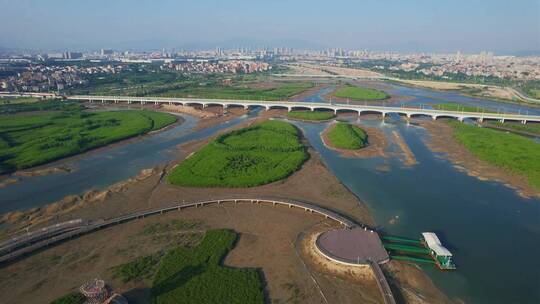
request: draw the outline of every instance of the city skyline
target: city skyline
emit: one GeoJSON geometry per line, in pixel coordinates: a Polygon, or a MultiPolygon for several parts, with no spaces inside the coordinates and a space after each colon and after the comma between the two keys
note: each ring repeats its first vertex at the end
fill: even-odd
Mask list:
{"type": "Polygon", "coordinates": [[[450,3],[419,1],[398,2],[392,1],[381,3],[370,1],[359,3],[348,1],[338,1],[334,3],[297,1],[293,3],[283,1],[261,4],[237,0],[224,3],[209,1],[202,3],[193,3],[164,1],[157,7],[148,1],[139,1],[136,6],[124,0],[111,3],[100,1],[88,3],[59,0],[45,3],[31,0],[17,1],[1,0],[0,5],[4,8],[0,14],[0,26],[11,30],[0,33],[0,49],[85,50],[105,48],[142,50],[168,48],[185,49],[210,49],[216,47],[232,48],[243,46],[273,47],[283,46],[301,49],[322,49],[331,47],[380,51],[415,52],[453,52],[476,53],[484,50],[502,54],[520,54],[537,53],[540,49],[540,9],[538,1],[525,0],[509,3],[502,1],[490,1],[489,5],[480,1],[454,1],[450,3]]]}

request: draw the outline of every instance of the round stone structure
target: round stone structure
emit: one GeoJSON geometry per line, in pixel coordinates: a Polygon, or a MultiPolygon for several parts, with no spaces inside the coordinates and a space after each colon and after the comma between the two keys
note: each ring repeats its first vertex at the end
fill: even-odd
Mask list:
{"type": "Polygon", "coordinates": [[[324,232],[319,235],[316,240],[316,247],[321,254],[331,260],[342,264],[355,265],[362,265],[369,264],[369,261],[381,264],[389,261],[389,256],[383,245],[377,232],[368,229],[360,228],[355,228],[351,229],[340,229],[324,232]]]}

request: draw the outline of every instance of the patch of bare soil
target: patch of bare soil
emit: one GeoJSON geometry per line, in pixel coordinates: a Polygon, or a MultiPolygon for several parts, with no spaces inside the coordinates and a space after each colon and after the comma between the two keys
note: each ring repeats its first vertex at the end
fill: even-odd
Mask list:
{"type": "Polygon", "coordinates": [[[327,137],[328,132],[329,132],[335,127],[335,123],[331,123],[321,134],[321,138],[324,145],[328,148],[338,152],[345,157],[371,158],[374,157],[387,157],[385,150],[388,144],[385,134],[380,130],[373,127],[359,126],[367,133],[368,137],[368,145],[363,148],[354,150],[340,149],[335,147],[331,145],[327,137]]]}
{"type": "Polygon", "coordinates": [[[478,158],[465,147],[455,140],[453,128],[445,123],[429,121],[419,121],[419,124],[425,128],[430,133],[431,137],[427,144],[430,149],[435,152],[444,153],[449,160],[454,164],[455,168],[472,176],[476,177],[481,180],[494,181],[503,183],[517,191],[521,195],[525,197],[540,197],[540,193],[529,185],[526,178],[522,176],[514,174],[505,169],[494,166],[478,158]]]}
{"type": "Polygon", "coordinates": [[[417,265],[411,263],[400,261],[392,260],[389,262],[382,265],[383,270],[388,281],[392,289],[397,302],[416,304],[447,303],[454,303],[449,298],[438,289],[437,289],[433,283],[423,272],[417,265]]]}
{"type": "Polygon", "coordinates": [[[182,113],[201,118],[217,117],[217,114],[210,111],[203,111],[196,108],[195,107],[179,105],[166,105],[166,104],[161,106],[161,109],[167,111],[182,113]]]}
{"type": "Polygon", "coordinates": [[[223,109],[223,107],[219,106],[208,106],[201,111],[203,112],[207,112],[212,114],[212,116],[204,117],[199,120],[194,130],[200,130],[223,123],[248,113],[248,110],[240,107],[232,107],[227,109],[223,109]]]}
{"type": "Polygon", "coordinates": [[[315,247],[315,242],[318,235],[323,232],[338,227],[332,227],[328,224],[324,223],[320,223],[308,231],[300,235],[297,244],[297,248],[305,263],[306,268],[310,270],[314,282],[318,284],[328,303],[382,303],[383,299],[380,293],[373,273],[370,267],[366,265],[360,265],[355,267],[336,263],[328,259],[320,254],[315,247]]]}
{"type": "Polygon", "coordinates": [[[39,176],[57,173],[67,173],[75,171],[73,170],[75,169],[65,166],[60,166],[56,167],[49,167],[34,169],[30,170],[18,171],[13,174],[15,176],[24,177],[28,177],[39,176]]]}
{"type": "Polygon", "coordinates": [[[19,180],[18,178],[5,177],[7,178],[0,178],[0,188],[3,188],[16,183],[20,181],[19,180]]]}

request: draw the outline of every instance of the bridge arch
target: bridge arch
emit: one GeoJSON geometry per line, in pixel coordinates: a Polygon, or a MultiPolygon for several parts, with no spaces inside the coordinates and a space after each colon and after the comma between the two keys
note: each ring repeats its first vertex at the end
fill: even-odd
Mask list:
{"type": "Polygon", "coordinates": [[[284,105],[278,105],[274,104],[272,105],[268,105],[267,108],[268,110],[273,109],[284,109],[288,110],[289,108],[288,106],[284,105]]]}
{"type": "Polygon", "coordinates": [[[249,109],[252,108],[250,109],[259,108],[266,108],[264,109],[268,108],[264,105],[260,104],[248,104],[244,106],[245,109],[249,109]]]}
{"type": "Polygon", "coordinates": [[[342,109],[337,109],[335,110],[336,114],[341,113],[345,113],[345,114],[349,113],[353,113],[359,115],[361,111],[353,109],[341,108],[342,109]]]}
{"type": "Polygon", "coordinates": [[[317,107],[313,107],[312,110],[315,111],[321,111],[321,110],[325,111],[329,111],[333,112],[337,111],[335,109],[330,107],[319,106],[317,107]]]}
{"type": "Polygon", "coordinates": [[[367,115],[371,114],[384,115],[385,112],[381,111],[373,110],[359,110],[359,115],[367,115]]]}
{"type": "Polygon", "coordinates": [[[446,118],[462,120],[462,118],[461,117],[447,114],[442,114],[444,115],[434,115],[432,116],[434,120],[437,120],[441,118],[446,118]]]}
{"type": "Polygon", "coordinates": [[[240,107],[245,108],[245,105],[241,103],[226,103],[228,104],[224,104],[224,108],[236,107],[240,107]]]}
{"type": "Polygon", "coordinates": [[[408,114],[409,118],[419,118],[424,117],[428,118],[432,118],[434,117],[430,114],[420,113],[411,113],[413,114],[408,114]]]}
{"type": "Polygon", "coordinates": [[[189,106],[201,106],[201,107],[205,104],[201,102],[186,102],[182,105],[189,106]]]}
{"type": "Polygon", "coordinates": [[[304,106],[294,106],[290,107],[290,110],[306,110],[313,111],[313,108],[312,107],[304,106]]]}

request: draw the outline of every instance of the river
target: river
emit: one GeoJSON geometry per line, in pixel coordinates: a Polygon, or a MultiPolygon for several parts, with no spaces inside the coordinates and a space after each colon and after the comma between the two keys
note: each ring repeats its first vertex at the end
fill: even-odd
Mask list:
{"type": "MultiPolygon", "coordinates": [[[[351,191],[367,204],[381,230],[391,234],[417,238],[425,231],[435,231],[454,254],[458,270],[449,272],[439,271],[432,266],[420,265],[439,287],[453,299],[460,299],[468,303],[540,303],[540,200],[520,197],[513,189],[497,182],[483,181],[459,171],[442,155],[432,152],[425,143],[429,136],[424,129],[398,120],[387,122],[361,120],[360,123],[378,127],[387,134],[397,131],[409,146],[419,164],[409,167],[404,166],[398,157],[362,159],[345,158],[323,146],[319,134],[328,124],[300,122],[293,122],[303,130],[311,145],[317,150],[328,167],[351,191]]],[[[68,162],[76,168],[74,172],[27,178],[0,190],[0,213],[44,205],[70,194],[80,194],[90,189],[102,189],[114,183],[132,177],[142,170],[172,160],[175,146],[187,141],[207,137],[222,129],[235,125],[257,114],[256,112],[204,130],[192,132],[197,120],[186,115],[184,124],[127,144],[106,148],[74,158],[68,162]]],[[[540,113],[539,109],[467,97],[451,92],[439,92],[385,83],[390,94],[410,96],[411,104],[431,104],[449,102],[480,105],[494,109],[503,108],[507,111],[529,111],[536,114],[540,113]]],[[[327,89],[305,99],[307,101],[317,101],[332,89],[327,89]]],[[[391,149],[398,149],[394,142],[391,149]]]]}
{"type": "Polygon", "coordinates": [[[163,164],[174,159],[175,147],[181,143],[208,137],[219,131],[233,126],[257,115],[257,111],[252,111],[251,113],[214,126],[197,131],[191,131],[197,125],[197,119],[187,115],[182,115],[184,122],[164,131],[143,137],[130,143],[121,143],[115,146],[102,148],[73,158],[53,163],[44,167],[53,167],[59,164],[75,169],[71,172],[50,174],[41,176],[21,177],[19,182],[0,189],[0,214],[12,211],[37,207],[59,200],[68,195],[80,195],[92,189],[100,190],[107,188],[113,184],[135,176],[142,170],[163,164]]]}

